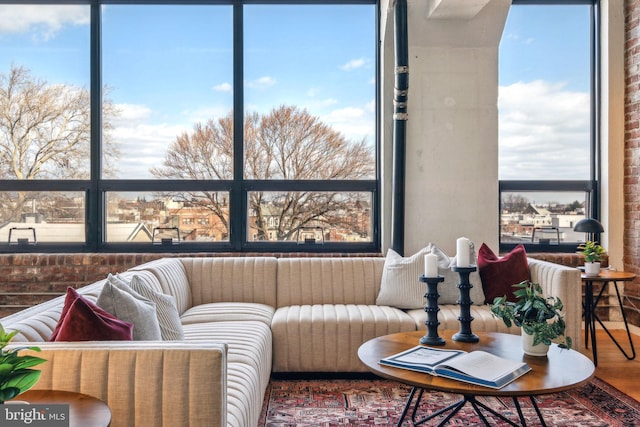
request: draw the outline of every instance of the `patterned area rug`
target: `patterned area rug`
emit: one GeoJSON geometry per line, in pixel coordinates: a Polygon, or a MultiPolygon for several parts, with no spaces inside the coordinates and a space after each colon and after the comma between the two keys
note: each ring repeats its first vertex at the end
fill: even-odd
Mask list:
{"type": "MultiPolygon", "coordinates": [[[[380,379],[333,379],[327,380],[273,379],[268,386],[259,423],[259,427],[285,427],[384,426],[396,426],[410,392],[410,387],[399,383],[380,379]]],[[[595,377],[588,385],[566,392],[537,397],[537,402],[547,426],[640,426],[640,403],[595,377]]],[[[420,416],[424,416],[459,400],[461,396],[438,392],[425,393],[419,410],[420,416]]],[[[512,400],[478,397],[478,401],[485,404],[510,419],[517,421],[518,416],[512,400]]],[[[449,421],[447,425],[459,426],[482,425],[481,420],[467,403],[462,410],[449,421]]],[[[520,401],[527,425],[539,426],[540,422],[529,400],[523,397],[520,401]]],[[[509,425],[487,412],[483,412],[491,426],[504,426],[509,425]]],[[[443,418],[439,417],[422,425],[437,425],[443,418]]],[[[410,415],[404,421],[404,426],[411,426],[410,415]]]]}

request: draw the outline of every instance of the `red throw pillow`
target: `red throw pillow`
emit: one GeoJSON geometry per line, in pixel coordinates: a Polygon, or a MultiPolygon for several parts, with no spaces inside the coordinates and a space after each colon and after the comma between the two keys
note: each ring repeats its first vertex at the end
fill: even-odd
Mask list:
{"type": "Polygon", "coordinates": [[[516,301],[512,286],[526,280],[530,280],[530,275],[525,247],[521,244],[517,246],[508,254],[501,258],[496,255],[487,245],[483,243],[478,252],[478,269],[485,297],[485,303],[493,303],[494,298],[499,297],[506,296],[508,301],[516,301]]]}
{"type": "Polygon", "coordinates": [[[133,324],[118,319],[78,293],[75,289],[68,287],[66,296],[61,316],[50,338],[50,341],[85,341],[118,340],[133,340],[133,324]]]}

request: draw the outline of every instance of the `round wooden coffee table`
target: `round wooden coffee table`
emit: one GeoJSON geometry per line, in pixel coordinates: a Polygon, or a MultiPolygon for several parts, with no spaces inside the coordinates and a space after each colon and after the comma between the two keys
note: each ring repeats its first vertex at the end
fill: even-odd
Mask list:
{"type": "Polygon", "coordinates": [[[504,358],[526,362],[532,369],[526,374],[500,389],[484,387],[423,373],[379,364],[381,359],[419,345],[419,339],[424,336],[424,331],[415,331],[388,335],[375,338],[364,343],[358,350],[358,356],[370,371],[381,377],[413,386],[413,388],[397,426],[400,426],[412,405],[416,391],[418,393],[413,412],[413,423],[417,425],[449,412],[440,425],[444,424],[467,403],[471,404],[485,424],[489,425],[481,411],[481,408],[493,414],[511,425],[519,425],[475,399],[476,396],[488,396],[512,398],[517,409],[521,425],[526,425],[517,397],[529,397],[543,426],[544,421],[533,396],[564,391],[581,385],[589,381],[594,375],[595,367],[589,358],[574,350],[560,349],[555,343],[551,346],[547,357],[536,357],[525,355],[522,350],[520,335],[476,332],[480,339],[477,343],[455,342],[451,338],[455,331],[445,331],[440,334],[446,341],[446,345],[435,348],[455,349],[467,351],[482,350],[504,358]],[[459,402],[419,420],[415,416],[424,390],[436,390],[462,395],[463,399],[459,402]]]}
{"type": "Polygon", "coordinates": [[[23,401],[34,404],[69,404],[69,427],[105,427],[109,426],[111,419],[111,412],[107,404],[98,398],[84,394],[74,392],[55,390],[34,390],[33,389],[25,392],[16,397],[15,401],[23,401]]]}

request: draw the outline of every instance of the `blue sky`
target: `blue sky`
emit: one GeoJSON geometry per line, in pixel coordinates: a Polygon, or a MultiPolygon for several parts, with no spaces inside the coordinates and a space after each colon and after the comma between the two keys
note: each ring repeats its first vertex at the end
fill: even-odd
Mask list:
{"type": "MultiPolygon", "coordinates": [[[[195,122],[226,115],[232,107],[231,7],[110,5],[103,8],[103,83],[110,88],[109,95],[120,111],[114,130],[115,139],[121,142],[120,178],[148,178],[148,167],[159,165],[167,147],[179,133],[190,130],[195,122]]],[[[581,6],[512,7],[500,48],[500,179],[587,179],[588,114],[588,6],[581,6]],[[563,156],[556,155],[561,145],[563,156]]],[[[245,7],[245,108],[263,113],[281,104],[294,104],[306,109],[350,138],[373,140],[375,124],[375,68],[374,7],[348,6],[335,13],[336,6],[306,6],[302,7],[253,5],[245,7]]],[[[47,81],[89,87],[89,10],[87,6],[4,6],[0,6],[0,73],[6,73],[12,64],[28,66],[34,75],[47,81]]]]}

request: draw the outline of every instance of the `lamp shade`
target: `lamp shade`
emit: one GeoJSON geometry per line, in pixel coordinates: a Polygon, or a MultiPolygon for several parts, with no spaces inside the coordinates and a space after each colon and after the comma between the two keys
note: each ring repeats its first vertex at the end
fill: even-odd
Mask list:
{"type": "Polygon", "coordinates": [[[592,218],[584,218],[576,223],[574,227],[574,231],[578,232],[593,233],[599,233],[604,232],[604,228],[600,222],[592,218]]]}

